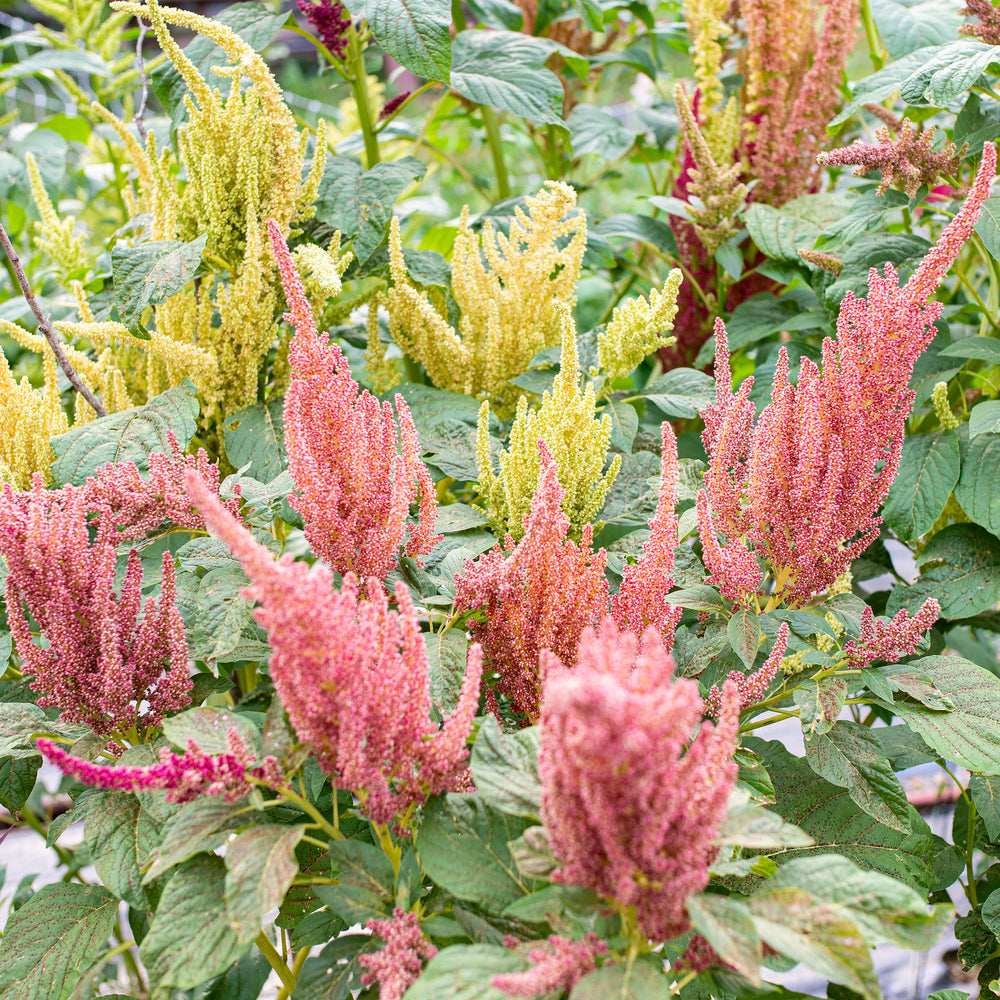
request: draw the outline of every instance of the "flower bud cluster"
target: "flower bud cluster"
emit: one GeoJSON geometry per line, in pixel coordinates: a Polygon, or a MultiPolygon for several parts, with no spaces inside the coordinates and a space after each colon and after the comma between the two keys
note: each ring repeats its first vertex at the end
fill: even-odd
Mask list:
{"type": "Polygon", "coordinates": [[[386,943],[379,951],[359,956],[358,965],[367,970],[361,977],[362,984],[369,987],[378,984],[380,1000],[401,1000],[409,987],[418,979],[422,970],[422,961],[432,959],[437,953],[437,949],[421,932],[417,914],[395,907],[391,919],[370,919],[365,926],[386,943]]]}

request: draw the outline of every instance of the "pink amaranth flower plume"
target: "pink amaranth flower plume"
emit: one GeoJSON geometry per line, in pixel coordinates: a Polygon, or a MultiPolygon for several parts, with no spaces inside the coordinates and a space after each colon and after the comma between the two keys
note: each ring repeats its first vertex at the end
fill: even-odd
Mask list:
{"type": "Polygon", "coordinates": [[[514,708],[531,720],[537,719],[540,701],[539,653],[547,648],[570,664],[575,660],[576,647],[583,629],[601,619],[607,613],[608,588],[604,573],[606,558],[604,550],[592,551],[592,526],[585,525],[580,545],[567,538],[570,521],[561,508],[564,491],[559,482],[557,466],[543,440],[538,442],[541,460],[540,481],[525,519],[525,534],[516,546],[511,538],[474,561],[468,560],[463,575],[456,577],[455,613],[482,608],[485,617],[468,623],[473,639],[481,644],[487,668],[500,674],[498,690],[512,700],[514,708]]]}
{"type": "Polygon", "coordinates": [[[636,635],[618,632],[610,618],[596,631],[588,628],[581,639],[577,663],[571,670],[550,653],[543,653],[544,693],[542,701],[539,770],[542,786],[542,816],[561,869],[552,876],[556,881],[583,886],[635,908],[639,927],[649,939],[673,939],[690,928],[684,907],[688,896],[703,889],[708,881],[708,866],[718,852],[712,842],[724,815],[737,770],[734,762],[740,702],[735,683],[726,682],[717,724],[702,721],[703,703],[695,680],[673,678],[674,664],[653,628],[646,631],[640,652],[636,635]]]}
{"type": "Polygon", "coordinates": [[[1000,45],[1000,11],[988,0],[966,0],[966,6],[959,10],[959,14],[969,17],[978,17],[980,21],[964,24],[959,29],[960,34],[971,36],[988,45],[1000,45]]]}
{"type": "Polygon", "coordinates": [[[227,802],[236,802],[250,794],[254,781],[277,789],[283,782],[283,775],[276,759],[268,756],[258,764],[235,729],[230,728],[227,734],[228,752],[213,756],[203,753],[193,739],[189,741],[186,753],[178,755],[162,747],[159,764],[143,767],[99,764],[77,758],[58,745],[47,739],[39,739],[36,744],[41,753],[66,774],[88,785],[102,789],[130,791],[167,790],[167,801],[178,803],[189,802],[203,795],[224,797],[227,802]]]}
{"type": "Polygon", "coordinates": [[[428,795],[462,788],[467,779],[467,739],[477,707],[482,661],[480,647],[471,645],[457,708],[440,729],[431,721],[428,665],[418,615],[404,585],[397,586],[398,612],[389,610],[386,592],[378,580],[369,578],[365,600],[360,596],[357,578],[348,572],[339,593],[334,589],[332,572],[320,562],[311,568],[286,556],[278,561],[228,512],[197,475],[189,471],[186,481],[191,500],[202,512],[211,531],[226,542],[252,582],[246,594],[261,603],[254,616],[268,632],[272,650],[270,674],[299,739],[312,745],[318,762],[339,787],[353,791],[362,800],[364,812],[376,823],[386,823],[428,795]]]}
{"type": "Polygon", "coordinates": [[[726,597],[744,604],[764,580],[757,566],[757,556],[767,565],[775,584],[771,600],[798,606],[832,584],[877,535],[881,520],[876,514],[898,471],[904,427],[915,397],[908,385],[913,366],[933,336],[941,304],[928,302],[970,235],[995,174],[996,148],[987,142],[970,196],[904,287],[898,287],[896,271],[888,264],[883,278],[872,268],[867,298],[857,299],[850,291],[841,302],[836,338],[824,340],[820,367],[804,357],[796,386],[789,383],[787,351],[780,349],[770,402],[755,423],[748,395],[751,378],[734,394],[724,325],[717,323],[717,403],[705,409],[703,439],[710,458],[705,487],[698,496],[699,528],[707,566],[726,597]]]}
{"type": "Polygon", "coordinates": [[[183,623],[175,605],[175,572],[171,553],[163,553],[160,600],[142,602],[142,565],[137,551],[131,551],[120,593],[115,592],[117,533],[111,508],[99,509],[96,539],[89,538],[87,486],[47,491],[37,473],[31,490],[18,494],[8,483],[0,492],[0,553],[8,566],[7,605],[10,627],[23,670],[42,707],[59,707],[64,721],[84,723],[102,735],[159,725],[163,717],[189,705],[191,684],[183,623]],[[28,615],[36,622],[48,648],[35,644],[28,615]]]}
{"type": "Polygon", "coordinates": [[[867,667],[877,660],[890,662],[914,652],[917,644],[925,633],[933,626],[940,614],[941,609],[938,601],[929,597],[912,618],[905,609],[899,610],[890,622],[875,620],[871,608],[866,606],[862,615],[859,641],[850,640],[843,649],[852,666],[867,667]]]}
{"type": "Polygon", "coordinates": [[[572,940],[553,934],[545,941],[532,941],[520,947],[528,949],[528,958],[534,964],[527,971],[497,975],[492,981],[493,986],[508,996],[530,998],[538,997],[557,992],[561,995],[570,993],[578,982],[597,968],[597,956],[607,953],[607,943],[591,933],[579,940],[572,940]]]}
{"type": "Polygon", "coordinates": [[[301,13],[305,15],[320,41],[337,58],[343,60],[346,55],[348,43],[347,33],[352,24],[351,17],[342,4],[336,0],[297,0],[297,5],[301,13]]]}
{"type": "Polygon", "coordinates": [[[437,948],[421,932],[417,914],[395,907],[391,919],[371,919],[365,926],[384,940],[385,944],[379,951],[359,956],[358,962],[366,971],[361,978],[362,984],[369,987],[378,983],[380,1000],[401,1000],[409,987],[419,978],[422,970],[422,960],[429,960],[437,954],[437,948]]]}
{"type": "Polygon", "coordinates": [[[366,390],[361,391],[340,348],[318,334],[302,283],[277,223],[269,221],[268,228],[290,312],[285,317],[296,327],[289,351],[291,379],[284,406],[285,435],[290,470],[298,492],[289,501],[304,519],[306,536],[316,554],[328,562],[335,571],[382,580],[396,566],[400,547],[406,541],[406,553],[413,558],[428,552],[439,538],[433,534],[437,511],[437,494],[427,468],[421,460],[417,433],[405,399],[395,396],[398,423],[388,402],[381,403],[366,390]],[[412,504],[419,503],[419,522],[407,524],[412,504]]]}

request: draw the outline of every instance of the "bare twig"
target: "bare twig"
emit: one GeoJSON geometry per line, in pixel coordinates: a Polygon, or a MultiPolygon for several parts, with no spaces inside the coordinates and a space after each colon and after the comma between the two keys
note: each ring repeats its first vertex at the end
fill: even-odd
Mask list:
{"type": "Polygon", "coordinates": [[[141,138],[145,141],[146,135],[146,129],[142,120],[147,108],[148,96],[148,84],[142,51],[144,40],[150,27],[142,19],[138,17],[139,31],[136,50],[136,63],[141,83],[141,98],[139,107],[134,116],[133,121],[141,138]]]}
{"type": "Polygon", "coordinates": [[[82,380],[71,364],[59,341],[49,318],[42,310],[30,286],[25,271],[4,227],[0,223],[0,242],[14,270],[24,298],[37,320],[38,328],[44,336],[52,349],[58,363],[73,387],[90,405],[99,417],[108,416],[107,411],[91,390],[82,380]]]}

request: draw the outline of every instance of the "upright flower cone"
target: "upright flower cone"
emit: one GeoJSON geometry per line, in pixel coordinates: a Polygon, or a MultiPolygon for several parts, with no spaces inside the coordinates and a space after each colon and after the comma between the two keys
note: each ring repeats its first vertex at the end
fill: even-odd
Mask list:
{"type": "Polygon", "coordinates": [[[286,316],[296,329],[288,352],[292,378],[285,398],[284,423],[290,470],[299,493],[290,502],[304,519],[306,535],[315,552],[337,572],[382,579],[397,565],[399,549],[406,541],[406,552],[411,558],[428,552],[437,539],[433,534],[438,499],[429,472],[421,460],[418,438],[407,404],[399,394],[395,398],[399,427],[388,402],[381,403],[353,380],[347,360],[338,346],[319,336],[303,285],[277,224],[271,221],[269,231],[290,311],[286,316]],[[409,523],[409,510],[413,503],[419,503],[418,523],[409,523]]]}
{"type": "Polygon", "coordinates": [[[364,600],[356,577],[348,572],[339,593],[333,587],[332,572],[320,562],[311,568],[286,556],[278,561],[228,512],[194,471],[187,472],[186,483],[191,500],[203,514],[210,530],[227,543],[252,581],[247,594],[261,603],[254,615],[269,634],[272,651],[270,674],[300,741],[312,744],[317,760],[338,786],[358,794],[364,811],[375,823],[386,823],[429,795],[463,787],[466,780],[467,739],[477,707],[482,660],[478,645],[470,647],[465,676],[455,711],[439,729],[431,720],[427,659],[418,616],[405,587],[397,588],[398,612],[389,610],[386,592],[378,579],[369,579],[364,600]]]}

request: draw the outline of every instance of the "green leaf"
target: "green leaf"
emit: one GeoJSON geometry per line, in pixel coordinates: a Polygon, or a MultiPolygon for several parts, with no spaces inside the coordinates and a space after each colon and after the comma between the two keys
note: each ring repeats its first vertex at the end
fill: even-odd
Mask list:
{"type": "Polygon", "coordinates": [[[0,804],[11,813],[17,812],[24,805],[34,788],[36,776],[42,762],[41,755],[14,757],[10,756],[0,757],[0,804]]]}
{"type": "Polygon", "coordinates": [[[0,994],[7,1000],[64,1000],[86,970],[102,951],[118,917],[118,899],[103,887],[72,882],[56,882],[45,886],[9,916],[0,945],[0,994]]]}
{"type": "Polygon", "coordinates": [[[638,413],[633,406],[626,402],[622,401],[609,400],[604,408],[600,411],[600,415],[607,415],[611,421],[611,433],[610,442],[613,449],[630,454],[639,423],[638,413]]]}
{"type": "Polygon", "coordinates": [[[112,252],[112,264],[114,279],[115,303],[124,323],[132,328],[140,321],[144,308],[161,303],[181,289],[195,274],[200,266],[208,237],[206,233],[187,243],[176,241],[154,241],[131,247],[121,243],[116,244],[112,252]]]}
{"type": "Polygon", "coordinates": [[[505,734],[496,720],[491,714],[481,726],[471,756],[470,767],[474,784],[484,802],[510,815],[538,818],[541,813],[541,785],[537,770],[539,732],[537,726],[505,734]]]}
{"type": "Polygon", "coordinates": [[[210,568],[198,581],[195,616],[193,622],[188,615],[186,606],[181,607],[188,629],[189,648],[193,656],[206,661],[216,660],[229,654],[238,646],[245,628],[252,624],[253,603],[242,595],[249,582],[240,565],[234,560],[228,565],[210,568]]]}
{"type": "Polygon", "coordinates": [[[974,774],[970,777],[968,789],[979,815],[983,821],[990,841],[997,841],[1000,837],[1000,777],[974,774]]]}
{"type": "Polygon", "coordinates": [[[250,942],[257,936],[265,915],[271,910],[280,906],[293,879],[300,870],[294,851],[306,830],[301,826],[285,826],[269,825],[253,827],[239,834],[227,847],[226,856],[225,899],[229,922],[239,941],[250,942]]]}
{"type": "Polygon", "coordinates": [[[838,719],[848,692],[847,683],[840,677],[827,677],[819,680],[808,678],[793,695],[793,699],[799,707],[801,724],[805,737],[828,732],[838,719]]]}
{"type": "Polygon", "coordinates": [[[416,75],[433,80],[448,81],[451,62],[451,40],[449,30],[451,19],[451,7],[448,0],[366,0],[365,16],[377,41],[387,54],[416,75]]]}
{"type": "Polygon", "coordinates": [[[258,729],[245,717],[224,709],[209,707],[197,707],[163,720],[163,733],[171,743],[181,751],[185,750],[192,739],[205,754],[214,755],[231,752],[227,736],[228,730],[233,728],[251,752],[260,745],[258,729]]]}
{"type": "Polygon", "coordinates": [[[917,538],[929,530],[939,517],[959,479],[961,460],[958,436],[954,430],[942,430],[932,434],[909,435],[904,440],[899,471],[882,511],[883,518],[900,539],[905,541],[917,538]]]}
{"type": "Polygon", "coordinates": [[[968,426],[970,440],[982,434],[989,433],[1000,434],[1000,401],[991,400],[982,402],[975,406],[971,412],[968,426]]]}
{"type": "Polygon", "coordinates": [[[12,64],[5,66],[0,73],[0,79],[15,79],[57,69],[70,73],[82,73],[103,78],[111,77],[113,73],[108,64],[94,52],[76,48],[61,48],[57,49],[44,49],[32,55],[19,59],[12,64]]]}
{"type": "Polygon", "coordinates": [[[823,329],[827,319],[822,311],[807,306],[808,296],[791,293],[778,297],[770,293],[759,293],[738,304],[726,324],[727,337],[731,352],[780,332],[823,329]]]}
{"type": "Polygon", "coordinates": [[[745,666],[750,669],[756,659],[758,650],[762,637],[756,614],[748,609],[740,609],[728,620],[727,633],[731,646],[745,666]]]}
{"type": "Polygon", "coordinates": [[[270,483],[289,466],[284,438],[283,407],[284,399],[273,399],[268,404],[258,403],[228,415],[223,424],[225,438],[226,456],[233,467],[240,469],[248,465],[247,474],[262,483],[270,483]]]}
{"type": "Polygon", "coordinates": [[[933,536],[919,557],[921,575],[915,584],[906,587],[897,585],[890,594],[886,609],[886,615],[893,615],[902,607],[914,613],[927,598],[936,598],[941,606],[941,616],[945,618],[967,618],[990,609],[1000,597],[1000,540],[976,524],[961,523],[948,526],[933,536]]]}
{"type": "Polygon", "coordinates": [[[916,832],[908,835],[885,826],[866,813],[851,800],[846,790],[832,784],[816,774],[805,760],[795,757],[777,742],[765,742],[747,737],[746,744],[761,756],[773,780],[777,801],[771,809],[815,839],[815,846],[788,850],[779,857],[783,863],[794,857],[829,857],[831,852],[845,856],[861,867],[880,871],[919,889],[926,888],[932,881],[933,841],[915,811],[909,815],[916,832]]]}
{"type": "Polygon", "coordinates": [[[761,941],[746,903],[736,898],[713,894],[694,894],[687,899],[686,908],[694,930],[704,936],[722,960],[732,966],[754,985],[761,984],[760,968],[763,958],[761,941]]]}
{"type": "Polygon", "coordinates": [[[533,120],[564,127],[560,113],[563,97],[562,87],[557,77],[543,66],[554,48],[544,40],[509,31],[464,30],[455,36],[452,45],[451,87],[473,102],[533,120]]]}
{"type": "Polygon", "coordinates": [[[721,846],[737,846],[757,850],[813,846],[814,839],[796,826],[787,822],[774,812],[754,804],[744,804],[729,808],[713,842],[721,846]]]}
{"type": "Polygon", "coordinates": [[[394,203],[413,180],[422,178],[427,168],[422,162],[412,157],[405,157],[395,162],[381,162],[366,172],[358,159],[346,156],[328,158],[319,190],[316,205],[316,218],[341,232],[346,239],[352,239],[352,248],[359,262],[364,262],[384,240],[394,203]]]}
{"type": "Polygon", "coordinates": [[[199,989],[194,1000],[257,1000],[264,985],[272,970],[266,959],[258,949],[254,948],[245,953],[235,964],[213,982],[206,984],[199,989]]]}
{"type": "Polygon", "coordinates": [[[361,985],[360,977],[365,971],[358,963],[359,956],[376,948],[378,939],[366,934],[345,934],[332,941],[318,954],[310,956],[304,964],[296,984],[294,994],[295,1000],[347,1000],[355,994],[361,985]]]}
{"type": "Polygon", "coordinates": [[[528,822],[504,814],[490,807],[477,793],[465,794],[451,793],[431,800],[425,808],[424,816],[417,834],[416,847],[422,867],[434,881],[460,899],[472,901],[493,911],[500,910],[528,891],[516,870],[508,844],[524,832],[528,822]]]}
{"type": "Polygon", "coordinates": [[[1000,260],[1000,196],[991,196],[984,201],[978,218],[974,227],[975,231],[980,237],[989,254],[996,260],[1000,260]]]}
{"type": "Polygon", "coordinates": [[[364,923],[370,919],[383,917],[390,912],[395,893],[395,878],[391,863],[379,846],[359,841],[347,840],[331,842],[329,849],[329,857],[340,884],[336,886],[315,886],[316,895],[334,912],[349,924],[364,923]]]}
{"type": "Polygon", "coordinates": [[[182,805],[180,809],[166,820],[160,835],[160,844],[150,855],[152,863],[144,878],[145,884],[161,875],[172,867],[203,851],[210,851],[226,842],[234,830],[247,824],[256,822],[262,818],[259,813],[247,813],[240,803],[229,803],[220,798],[204,797],[182,805]]]}
{"type": "Polygon", "coordinates": [[[595,233],[605,239],[623,238],[648,244],[666,253],[677,254],[676,238],[668,224],[661,219],[637,213],[621,213],[609,217],[601,221],[594,229],[595,233]]]}
{"type": "Polygon", "coordinates": [[[905,81],[924,66],[934,53],[938,51],[938,46],[927,46],[892,62],[884,68],[858,82],[853,89],[851,99],[828,124],[828,128],[832,129],[848,120],[867,103],[879,103],[897,92],[905,81]]]}
{"type": "Polygon", "coordinates": [[[165,886],[147,934],[140,946],[141,957],[152,978],[161,987],[191,988],[224,972],[241,956],[248,946],[248,942],[241,940],[231,926],[225,900],[226,864],[220,857],[200,855],[182,864],[165,886]]]}
{"type": "Polygon", "coordinates": [[[961,339],[942,349],[939,354],[944,357],[956,357],[989,361],[992,364],[1000,364],[1000,340],[989,337],[974,336],[961,339]]]}
{"type": "Polygon", "coordinates": [[[805,740],[806,759],[814,771],[832,784],[847,789],[850,798],[868,814],[892,829],[907,833],[911,832],[908,801],[904,790],[883,751],[881,745],[868,728],[846,721],[838,721],[827,733],[818,733],[805,740]]]}
{"type": "Polygon", "coordinates": [[[995,934],[1000,933],[1000,888],[991,893],[983,903],[981,910],[981,918],[986,927],[995,934]]]}
{"type": "Polygon", "coordinates": [[[488,518],[478,509],[463,503],[453,503],[439,508],[435,529],[436,533],[445,534],[456,533],[490,524],[488,518]]]}
{"type": "Polygon", "coordinates": [[[896,700],[891,707],[904,723],[917,733],[943,757],[971,770],[989,775],[1000,774],[1000,718],[995,708],[1000,702],[1000,679],[976,664],[957,656],[928,656],[909,664],[929,675],[934,685],[957,706],[953,712],[935,711],[918,703],[896,700]]]}
{"type": "Polygon", "coordinates": [[[872,728],[870,732],[876,738],[895,771],[899,771],[923,764],[930,763],[938,759],[938,753],[928,746],[920,736],[904,725],[892,725],[892,726],[872,728]]]}
{"type": "MultiPolygon", "coordinates": [[[[41,708],[31,702],[0,702],[0,756],[36,756],[38,752],[33,739],[39,734],[67,738],[74,741],[92,732],[88,727],[49,719],[41,708]]],[[[30,696],[31,692],[27,689],[22,696],[30,696]]],[[[6,662],[4,657],[0,662],[6,662]]]]}
{"type": "Polygon", "coordinates": [[[170,454],[169,431],[173,432],[182,447],[186,446],[195,433],[199,409],[196,386],[186,377],[180,384],[154,397],[146,405],[87,422],[51,439],[51,446],[57,458],[51,468],[57,485],[81,485],[104,464],[132,461],[140,471],[148,470],[148,455],[155,452],[170,454]]]}
{"type": "Polygon", "coordinates": [[[970,441],[967,453],[963,455],[962,473],[955,489],[955,498],[970,518],[996,535],[1000,535],[1000,491],[995,487],[1000,478],[1000,436],[981,434],[970,441]]]}
{"type": "Polygon", "coordinates": [[[676,368],[656,379],[642,390],[642,396],[668,417],[695,418],[703,408],[713,403],[715,398],[715,381],[703,372],[688,368],[676,368]]]}
{"type": "Polygon", "coordinates": [[[745,220],[750,235],[757,247],[770,258],[795,263],[802,261],[797,252],[801,249],[811,249],[816,239],[828,224],[843,216],[848,206],[848,201],[842,194],[810,195],[791,200],[779,209],[760,202],[752,203],[746,211],[745,220]]]}
{"type": "Polygon", "coordinates": [[[935,711],[952,711],[955,707],[951,700],[937,689],[928,675],[908,665],[897,664],[881,667],[881,673],[888,681],[893,691],[900,691],[935,711]]]}
{"type": "Polygon", "coordinates": [[[609,964],[591,973],[580,980],[570,995],[570,1000],[669,1000],[671,993],[668,979],[654,964],[640,960],[629,967],[626,963],[609,964]]]}
{"type": "Polygon", "coordinates": [[[910,105],[929,104],[936,107],[944,107],[957,98],[974,83],[989,65],[1000,60],[1000,46],[990,46],[971,38],[961,38],[933,48],[920,67],[900,84],[900,97],[910,105]]]}
{"type": "Polygon", "coordinates": [[[120,898],[140,910],[152,909],[143,884],[142,870],[159,839],[159,825],[142,807],[135,795],[119,791],[98,791],[88,797],[88,802],[84,830],[92,861],[103,884],[120,898]]]}
{"type": "Polygon", "coordinates": [[[879,35],[883,40],[892,59],[898,59],[922,47],[939,45],[955,38],[962,23],[957,6],[948,0],[871,0],[871,12],[879,35]]]}
{"type": "Polygon", "coordinates": [[[510,949],[494,945],[475,944],[471,945],[454,945],[440,950],[405,994],[406,1000],[504,1000],[509,996],[492,985],[493,978],[499,974],[524,971],[528,964],[525,958],[510,949]]]}
{"type": "Polygon", "coordinates": [[[616,160],[628,153],[636,139],[636,132],[623,124],[617,119],[601,109],[589,104],[578,104],[572,111],[566,122],[569,129],[573,153],[575,157],[591,154],[595,154],[608,161],[616,160]]]}
{"type": "Polygon", "coordinates": [[[725,601],[716,589],[708,585],[702,584],[673,591],[667,595],[670,604],[675,607],[701,611],[710,611],[725,610],[727,606],[725,601]]]}
{"type": "Polygon", "coordinates": [[[423,633],[427,655],[430,693],[432,703],[443,718],[450,716],[456,709],[466,670],[468,640],[463,630],[453,629],[443,633],[423,633]]]}

